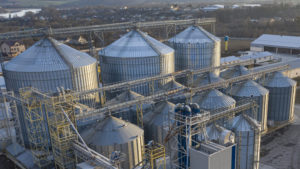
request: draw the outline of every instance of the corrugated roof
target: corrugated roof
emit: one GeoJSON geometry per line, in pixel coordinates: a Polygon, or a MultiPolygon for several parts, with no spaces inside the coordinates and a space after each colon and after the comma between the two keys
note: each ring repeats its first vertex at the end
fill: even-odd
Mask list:
{"type": "Polygon", "coordinates": [[[149,111],[151,112],[147,112],[144,116],[145,121],[149,123],[150,124],[154,124],[160,126],[167,126],[168,124],[169,116],[172,114],[169,112],[174,112],[175,106],[176,105],[172,103],[167,101],[163,101],[165,102],[159,102],[152,107],[154,108],[149,111]]]}
{"type": "Polygon", "coordinates": [[[251,43],[251,45],[256,46],[265,46],[276,47],[287,48],[300,49],[300,36],[286,36],[278,35],[264,34],[262,35],[251,43]]]}
{"type": "Polygon", "coordinates": [[[202,28],[202,27],[195,26],[191,26],[186,29],[168,40],[168,42],[173,43],[212,43],[215,41],[220,41],[220,39],[216,37],[202,28]]]}
{"type": "Polygon", "coordinates": [[[8,62],[4,64],[3,68],[10,71],[23,72],[46,72],[51,71],[68,70],[69,68],[68,63],[74,67],[78,67],[88,65],[96,62],[96,59],[92,57],[85,53],[79,51],[61,43],[51,38],[44,38],[36,43],[25,51],[8,62]]]}
{"type": "Polygon", "coordinates": [[[208,93],[200,103],[200,108],[202,108],[208,110],[215,110],[217,109],[231,107],[229,106],[235,105],[236,101],[232,98],[215,89],[213,89],[208,92],[208,93]]]}
{"type": "Polygon", "coordinates": [[[226,57],[221,57],[220,62],[222,64],[233,62],[235,62],[233,61],[237,62],[241,59],[239,57],[233,56],[228,56],[226,57]]]}
{"type": "Polygon", "coordinates": [[[211,72],[207,73],[205,73],[196,77],[195,81],[194,79],[194,84],[192,85],[196,86],[200,86],[209,84],[217,82],[224,81],[223,79],[211,72]]]}
{"type": "Polygon", "coordinates": [[[59,42],[56,40],[52,38],[48,38],[50,39],[52,43],[60,53],[65,60],[75,68],[84,66],[96,63],[98,61],[93,57],[92,57],[86,53],[80,51],[73,48],[69,46],[59,42]]]}
{"type": "Polygon", "coordinates": [[[259,128],[260,125],[257,122],[257,121],[248,116],[244,114],[242,114],[236,117],[232,120],[232,124],[231,129],[233,129],[235,131],[253,131],[255,127],[256,128],[259,128]]]}
{"type": "Polygon", "coordinates": [[[142,129],[135,125],[112,116],[108,116],[104,120],[90,128],[87,129],[82,132],[81,131],[82,138],[83,137],[87,144],[92,144],[98,146],[107,146],[117,144],[122,144],[127,143],[135,139],[137,138],[135,137],[143,136],[144,132],[142,129]]]}
{"type": "Polygon", "coordinates": [[[206,128],[207,135],[210,141],[211,140],[218,140],[222,131],[218,128],[219,126],[217,127],[215,123],[210,125],[206,128]]]}
{"type": "Polygon", "coordinates": [[[157,92],[162,91],[160,90],[165,90],[165,91],[173,89],[177,89],[185,87],[183,85],[179,83],[174,80],[171,80],[171,81],[162,86],[163,87],[157,88],[157,92]]]}
{"type": "Polygon", "coordinates": [[[289,87],[297,85],[295,84],[297,83],[293,80],[285,76],[280,72],[275,72],[270,78],[265,81],[268,81],[264,83],[264,86],[269,87],[289,87]]]}
{"type": "Polygon", "coordinates": [[[125,91],[118,95],[112,99],[107,101],[105,104],[107,106],[116,104],[121,103],[128,101],[134,100],[140,98],[141,98],[145,97],[133,91],[129,90],[127,91],[125,91]]]}
{"type": "Polygon", "coordinates": [[[234,67],[228,68],[227,70],[223,71],[220,73],[220,77],[225,78],[223,79],[228,79],[239,76],[247,74],[249,74],[249,72],[247,68],[243,66],[236,66],[234,67]]]}
{"type": "Polygon", "coordinates": [[[273,56],[273,54],[269,52],[256,52],[246,55],[244,55],[240,57],[241,60],[245,60],[256,59],[265,57],[269,56],[273,56]]]}
{"type": "Polygon", "coordinates": [[[249,80],[242,84],[242,85],[239,90],[235,93],[234,94],[235,96],[244,97],[255,96],[259,96],[266,95],[269,91],[257,83],[252,80],[249,80]]]}
{"type": "Polygon", "coordinates": [[[173,49],[144,33],[140,31],[133,30],[123,36],[119,39],[114,42],[103,49],[99,51],[99,55],[114,57],[128,58],[137,57],[146,57],[159,56],[162,54],[168,54],[174,52],[174,50],[173,49]]]}

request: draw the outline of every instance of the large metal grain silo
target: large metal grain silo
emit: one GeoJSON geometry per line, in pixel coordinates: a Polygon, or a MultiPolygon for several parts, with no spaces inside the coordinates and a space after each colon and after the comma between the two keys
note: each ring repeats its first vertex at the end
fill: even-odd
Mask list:
{"type": "MultiPolygon", "coordinates": [[[[85,53],[79,51],[61,43],[51,38],[44,38],[36,43],[25,51],[8,62],[3,64],[2,67],[7,89],[15,92],[18,94],[20,88],[29,87],[33,87],[43,92],[52,93],[57,92],[57,87],[62,87],[65,89],[71,89],[75,91],[81,91],[98,88],[97,64],[97,60],[85,53]]],[[[26,132],[25,121],[23,111],[19,111],[19,119],[25,144],[28,144],[28,140],[26,132]]],[[[92,101],[93,102],[98,96],[84,96],[82,100],[92,101]]],[[[17,107],[20,110],[21,105],[17,107]]]]}
{"type": "Polygon", "coordinates": [[[159,102],[154,105],[152,109],[148,109],[150,110],[144,115],[143,120],[144,118],[145,137],[147,141],[153,140],[161,144],[164,144],[164,139],[169,131],[169,127],[172,122],[170,122],[174,119],[173,114],[175,106],[173,103],[166,101],[162,101],[164,102],[159,102]]]}
{"type": "Polygon", "coordinates": [[[257,121],[248,116],[244,114],[241,114],[233,119],[232,126],[230,126],[230,129],[234,131],[235,135],[235,141],[237,145],[236,162],[236,168],[243,169],[257,169],[259,168],[260,150],[260,139],[261,141],[260,128],[261,128],[257,121]]]}
{"type": "MultiPolygon", "coordinates": [[[[103,49],[99,52],[101,71],[102,78],[104,85],[113,83],[133,80],[162,74],[166,74],[174,72],[174,50],[166,45],[158,41],[147,35],[147,34],[137,30],[133,30],[123,36],[118,40],[103,49]]],[[[145,95],[149,94],[149,86],[145,84],[135,88],[134,90],[139,93],[145,95]]]]}
{"type": "Polygon", "coordinates": [[[121,163],[121,168],[126,169],[131,169],[133,168],[142,162],[143,158],[144,135],[144,131],[136,125],[124,121],[115,117],[109,116],[99,123],[95,124],[92,126],[82,131],[81,134],[88,146],[103,155],[109,158],[113,152],[118,151],[125,154],[125,159],[121,163]]]}
{"type": "MultiPolygon", "coordinates": [[[[175,70],[178,71],[188,69],[198,69],[210,67],[215,67],[220,65],[221,45],[220,46],[221,40],[208,32],[201,27],[195,26],[191,26],[172,38],[168,40],[168,44],[175,50],[175,70]]],[[[218,70],[216,70],[215,73],[218,74],[218,70]]]]}
{"type": "Polygon", "coordinates": [[[224,79],[228,79],[239,76],[249,74],[249,72],[247,68],[243,66],[236,66],[229,68],[225,70],[220,73],[220,77],[224,79]]]}
{"type": "Polygon", "coordinates": [[[198,103],[201,109],[203,109],[209,111],[215,112],[227,110],[235,107],[236,101],[232,98],[215,89],[211,89],[211,90],[207,92],[203,95],[197,95],[193,96],[193,102],[198,103]]]}
{"type": "Polygon", "coordinates": [[[262,83],[269,91],[269,98],[268,115],[268,119],[269,121],[280,122],[291,120],[294,118],[294,106],[295,102],[296,86],[296,82],[293,80],[285,76],[280,72],[276,72],[264,81],[262,83]]]}
{"type": "Polygon", "coordinates": [[[197,87],[210,84],[212,83],[221,82],[219,81],[224,81],[223,79],[213,73],[209,72],[210,73],[199,74],[201,75],[196,76],[194,81],[193,82],[193,87],[197,87]]]}
{"type": "Polygon", "coordinates": [[[262,131],[265,131],[267,128],[268,105],[269,99],[269,91],[265,88],[255,82],[251,80],[249,80],[239,85],[232,87],[236,89],[227,89],[227,93],[233,97],[236,101],[248,100],[250,99],[255,101],[258,105],[259,106],[257,110],[256,114],[253,114],[252,110],[249,111],[249,115],[261,123],[262,131]]]}
{"type": "MultiPolygon", "coordinates": [[[[232,143],[235,143],[235,134],[231,131],[220,126],[215,123],[211,124],[206,128],[207,137],[208,137],[207,139],[219,144],[224,145],[232,143]]],[[[203,134],[201,138],[203,139],[203,134]]]]}
{"type": "MultiPolygon", "coordinates": [[[[156,88],[155,93],[158,94],[164,92],[166,92],[172,90],[177,90],[185,88],[185,86],[181,84],[174,80],[172,80],[168,82],[167,83],[156,88]]],[[[168,98],[169,101],[176,104],[178,103],[182,103],[185,102],[188,94],[179,94],[171,98],[168,98]]]]}
{"type": "Polygon", "coordinates": [[[50,93],[57,92],[57,87],[63,87],[66,89],[70,89],[78,91],[93,89],[98,87],[97,66],[97,60],[85,53],[79,51],[61,43],[51,38],[46,38],[37,42],[31,47],[19,55],[3,65],[3,72],[5,79],[7,89],[18,92],[20,88],[31,86],[44,92],[48,92],[50,93]]]}
{"type": "MultiPolygon", "coordinates": [[[[122,113],[114,114],[114,116],[119,117],[132,123],[137,124],[137,108],[142,108],[142,110],[147,111],[151,106],[152,102],[144,102],[144,103],[131,106],[127,108],[122,109],[121,112],[122,113]]],[[[114,97],[106,102],[104,106],[111,106],[122,103],[138,99],[144,98],[145,97],[135,92],[128,90],[127,90],[114,97]]]]}

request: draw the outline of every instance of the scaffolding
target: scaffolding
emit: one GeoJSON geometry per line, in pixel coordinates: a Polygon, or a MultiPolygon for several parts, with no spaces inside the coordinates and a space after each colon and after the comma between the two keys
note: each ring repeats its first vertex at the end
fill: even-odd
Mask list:
{"type": "Polygon", "coordinates": [[[150,169],[157,169],[159,168],[166,169],[166,154],[165,147],[159,143],[151,142],[145,146],[145,156],[148,161],[149,161],[150,165],[150,169]],[[161,160],[158,162],[157,164],[157,160],[161,160]]]}
{"type": "Polygon", "coordinates": [[[60,93],[59,95],[45,99],[45,103],[47,115],[47,119],[49,130],[52,146],[52,152],[55,164],[55,169],[67,169],[76,168],[77,159],[73,150],[73,146],[72,145],[74,141],[77,141],[77,136],[68,120],[69,120],[76,126],[74,99],[73,95],[71,94],[60,93]],[[67,114],[67,118],[66,115],[64,115],[67,114]]]}
{"type": "MultiPolygon", "coordinates": [[[[230,84],[239,82],[250,79],[254,79],[263,75],[288,68],[288,65],[281,65],[283,66],[278,66],[261,70],[257,72],[252,72],[248,74],[236,77],[222,81],[209,84],[198,87],[185,87],[173,89],[164,92],[156,93],[150,96],[137,98],[137,99],[124,102],[113,105],[106,106],[92,110],[83,115],[78,115],[77,118],[79,120],[84,119],[97,120],[102,119],[104,115],[110,114],[114,111],[116,111],[133,106],[151,101],[157,101],[169,99],[175,97],[177,97],[182,94],[187,94],[187,93],[191,95],[205,91],[214,88],[227,88],[230,84]]],[[[168,78],[169,76],[164,75],[161,77],[154,77],[148,78],[127,82],[124,84],[122,83],[114,85],[109,86],[105,86],[101,88],[80,92],[74,92],[74,96],[82,95],[100,92],[106,91],[119,90],[123,90],[129,86],[134,86],[134,84],[138,84],[151,81],[153,78],[157,80],[162,78],[168,78]]],[[[201,70],[196,70],[197,73],[202,72],[203,74],[203,69],[199,69],[201,70]]],[[[180,74],[180,76],[187,75],[188,71],[187,73],[180,74]]],[[[186,101],[190,101],[189,97],[188,100],[186,101]]]]}
{"type": "Polygon", "coordinates": [[[31,88],[22,88],[24,89],[20,89],[20,95],[23,100],[22,105],[25,121],[25,126],[26,126],[29,143],[30,148],[34,159],[34,163],[40,168],[44,168],[51,164],[50,153],[49,149],[50,143],[48,139],[47,120],[46,116],[44,112],[44,108],[41,99],[36,95],[32,92],[31,88]]]}
{"type": "Polygon", "coordinates": [[[20,126],[19,124],[17,111],[16,102],[7,98],[6,95],[13,95],[13,92],[8,92],[1,90],[0,101],[0,129],[1,129],[3,133],[1,137],[0,136],[0,141],[4,143],[3,146],[5,147],[10,144],[13,143],[17,142],[22,145],[23,143],[20,130],[20,126]]]}
{"type": "MultiPolygon", "coordinates": [[[[202,73],[213,70],[214,68],[195,70],[193,72],[187,71],[177,72],[173,74],[165,75],[137,80],[129,82],[126,85],[122,83],[82,92],[74,92],[62,90],[59,94],[51,96],[44,94],[33,88],[25,88],[20,90],[21,99],[11,95],[4,95],[8,98],[16,101],[22,103],[27,130],[29,134],[30,143],[30,147],[33,153],[35,163],[42,168],[44,165],[49,164],[51,155],[49,151],[52,147],[52,153],[56,168],[75,168],[77,162],[74,145],[79,149],[76,150],[77,154],[84,154],[84,151],[90,150],[83,146],[84,150],[76,144],[79,135],[74,131],[77,127],[76,122],[84,119],[93,120],[103,118],[107,113],[111,114],[111,112],[116,113],[124,108],[137,105],[137,118],[139,126],[143,128],[143,103],[154,101],[156,102],[178,96],[178,94],[193,94],[213,88],[223,88],[233,83],[249,79],[253,79],[275,71],[286,69],[287,65],[270,68],[225,80],[221,82],[215,82],[211,84],[198,87],[185,87],[173,89],[163,92],[156,93],[146,97],[139,97],[129,101],[100,108],[96,108],[92,107],[82,114],[75,114],[79,104],[80,98],[90,94],[100,93],[108,91],[123,90],[129,86],[134,86],[134,84],[149,82],[153,83],[154,80],[161,80],[179,76],[183,77],[192,74],[202,73]],[[51,143],[49,140],[51,137],[51,143]]],[[[175,121],[182,125],[173,125],[170,133],[168,133],[167,138],[173,137],[179,133],[188,133],[183,135],[187,143],[192,142],[192,136],[205,131],[205,127],[207,123],[213,122],[221,118],[231,118],[237,113],[250,108],[254,105],[251,102],[239,105],[236,108],[224,111],[207,117],[205,113],[200,116],[186,117],[176,116],[175,121]]],[[[95,153],[91,153],[88,160],[95,159],[95,153]]],[[[188,149],[182,149],[182,154],[188,154],[188,149]]],[[[99,156],[99,161],[103,158],[99,156]]],[[[105,163],[110,164],[107,161],[105,163]]]]}
{"type": "Polygon", "coordinates": [[[177,146],[171,148],[177,152],[178,152],[178,157],[172,160],[170,164],[176,166],[172,168],[189,168],[189,152],[191,147],[195,146],[200,143],[195,136],[202,133],[204,137],[204,141],[208,140],[207,139],[206,132],[206,125],[214,122],[224,118],[230,118],[237,114],[242,112],[246,110],[252,109],[258,106],[253,100],[248,102],[244,102],[235,107],[235,108],[216,113],[216,114],[212,113],[213,115],[209,112],[202,110],[201,109],[201,113],[195,114],[185,114],[181,112],[174,112],[174,116],[170,116],[170,120],[174,121],[168,133],[164,140],[166,143],[173,137],[177,136],[177,146]]]}

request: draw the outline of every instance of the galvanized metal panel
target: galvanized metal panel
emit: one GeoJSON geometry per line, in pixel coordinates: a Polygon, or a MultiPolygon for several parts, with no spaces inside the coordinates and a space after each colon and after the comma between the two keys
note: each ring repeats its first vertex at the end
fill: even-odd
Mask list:
{"type": "Polygon", "coordinates": [[[261,130],[264,131],[267,129],[267,121],[268,111],[269,95],[269,91],[255,82],[251,80],[249,80],[244,83],[234,86],[233,85],[233,89],[229,88],[227,89],[227,93],[231,95],[237,101],[248,99],[255,100],[258,105],[257,114],[252,114],[255,113],[251,110],[246,111],[251,117],[255,119],[261,123],[261,130]]]}
{"type": "Polygon", "coordinates": [[[194,86],[196,87],[205,85],[217,82],[224,81],[224,80],[215,74],[210,72],[209,73],[205,73],[200,75],[198,75],[193,79],[195,79],[193,83],[193,87],[194,86]]]}
{"type": "Polygon", "coordinates": [[[235,107],[236,101],[232,98],[215,89],[213,89],[209,91],[208,90],[207,94],[201,95],[197,95],[193,96],[193,102],[198,103],[202,109],[204,109],[210,111],[225,110],[230,109],[235,107]]]}
{"type": "Polygon", "coordinates": [[[109,57],[131,58],[149,57],[154,56],[159,56],[161,52],[161,54],[165,55],[163,54],[173,53],[174,51],[173,49],[162,43],[149,36],[145,33],[138,31],[133,30],[129,32],[114,42],[103,49],[99,51],[99,55],[101,56],[101,55],[109,57]],[[157,52],[153,47],[157,49],[160,53],[157,53],[157,52]],[[148,44],[151,43],[151,45],[148,44]],[[143,38],[145,37],[146,39],[143,38]]]}
{"type": "Polygon", "coordinates": [[[34,87],[44,92],[56,92],[57,87],[63,87],[66,89],[73,89],[79,91],[91,89],[98,87],[97,76],[97,60],[82,52],[76,50],[66,45],[60,43],[53,39],[48,39],[46,38],[39,41],[27,50],[10,61],[4,64],[3,71],[6,83],[7,89],[18,92],[19,88],[27,87],[29,86],[34,87]],[[76,84],[72,84],[74,80],[76,84]]]}
{"type": "Polygon", "coordinates": [[[194,169],[232,169],[232,146],[225,147],[211,142],[206,142],[208,143],[202,143],[197,149],[193,148],[190,149],[191,167],[189,168],[194,169]]]}
{"type": "Polygon", "coordinates": [[[258,164],[260,151],[260,135],[256,135],[253,124],[255,124],[255,120],[251,119],[254,123],[249,122],[250,118],[249,117],[247,118],[243,115],[239,115],[233,119],[232,127],[231,128],[235,133],[235,139],[238,147],[237,150],[237,168],[244,169],[256,169],[258,168],[258,164]]]}
{"type": "Polygon", "coordinates": [[[227,68],[229,69],[225,70],[220,73],[220,77],[224,79],[228,79],[239,76],[247,74],[249,74],[249,73],[248,69],[243,66],[234,66],[236,67],[227,68]]]}
{"type": "Polygon", "coordinates": [[[175,104],[165,101],[167,102],[161,102],[154,105],[153,108],[146,112],[144,116],[144,120],[145,138],[146,142],[152,140],[165,146],[167,152],[173,156],[178,153],[173,149],[170,148],[172,147],[176,147],[177,143],[175,137],[170,140],[166,143],[165,144],[164,140],[167,135],[169,131],[169,125],[173,123],[174,116],[173,118],[172,116],[175,108],[175,104]]]}
{"type": "Polygon", "coordinates": [[[293,119],[294,115],[295,94],[296,92],[296,82],[283,75],[282,73],[276,72],[275,74],[268,79],[263,82],[264,86],[269,90],[269,97],[268,116],[268,120],[271,120],[277,122],[285,121],[293,119]]]}
{"type": "MultiPolygon", "coordinates": [[[[134,80],[142,78],[149,77],[161,74],[166,74],[174,72],[174,50],[158,41],[145,34],[141,32],[132,31],[125,35],[121,38],[104,49],[99,52],[102,78],[104,85],[120,82],[134,80]]],[[[146,95],[149,93],[149,84],[143,84],[136,87],[133,90],[141,94],[146,95]]],[[[164,81],[161,83],[165,83],[168,81],[164,81]]]]}
{"type": "MultiPolygon", "coordinates": [[[[112,98],[114,99],[108,100],[105,104],[105,106],[116,105],[114,104],[122,103],[133,100],[138,98],[142,98],[143,96],[139,94],[132,91],[125,91],[114,97],[112,98]]],[[[137,110],[137,105],[133,105],[133,106],[126,108],[124,108],[120,113],[113,115],[116,117],[122,118],[124,120],[128,121],[132,123],[137,124],[137,116],[136,108],[137,110]]],[[[143,103],[142,106],[143,111],[148,111],[151,107],[152,102],[146,102],[148,103],[143,103]]]]}
{"type": "MultiPolygon", "coordinates": [[[[214,67],[220,65],[220,57],[221,53],[220,48],[221,48],[220,43],[220,39],[209,33],[202,28],[201,27],[191,26],[168,41],[168,44],[175,49],[175,71],[178,71],[186,69],[199,69],[213,66],[214,67]]],[[[218,70],[216,70],[215,73],[218,74],[218,70]]]]}
{"type": "Polygon", "coordinates": [[[113,117],[108,117],[103,121],[91,128],[88,128],[81,133],[82,137],[91,148],[109,158],[113,151],[120,151],[126,155],[126,159],[121,163],[121,167],[125,169],[131,169],[142,161],[142,154],[144,143],[144,131],[138,127],[134,125],[117,118],[113,117]]]}
{"type": "MultiPolygon", "coordinates": [[[[78,91],[93,89],[98,87],[97,64],[97,60],[82,52],[76,50],[66,45],[62,44],[51,38],[45,38],[36,43],[24,52],[3,65],[3,73],[5,78],[7,89],[18,93],[20,88],[29,87],[33,87],[43,92],[52,93],[57,91],[57,87],[63,87],[66,89],[70,89],[78,91]]],[[[26,145],[28,144],[27,133],[22,109],[18,106],[22,132],[26,145]]],[[[86,100],[94,102],[97,96],[90,95],[82,97],[82,101],[86,102],[86,100]]]]}

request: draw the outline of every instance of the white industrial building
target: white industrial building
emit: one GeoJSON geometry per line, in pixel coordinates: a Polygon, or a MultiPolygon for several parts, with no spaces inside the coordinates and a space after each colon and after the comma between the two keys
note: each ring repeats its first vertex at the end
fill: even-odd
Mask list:
{"type": "Polygon", "coordinates": [[[256,64],[257,64],[270,61],[274,59],[273,54],[269,52],[247,52],[249,53],[241,56],[240,55],[240,60],[244,61],[245,60],[249,60],[253,59],[255,63],[256,64]]]}
{"type": "Polygon", "coordinates": [[[267,51],[277,53],[299,54],[300,54],[300,36],[288,36],[276,35],[264,34],[262,35],[251,43],[251,51],[267,51]]]}

